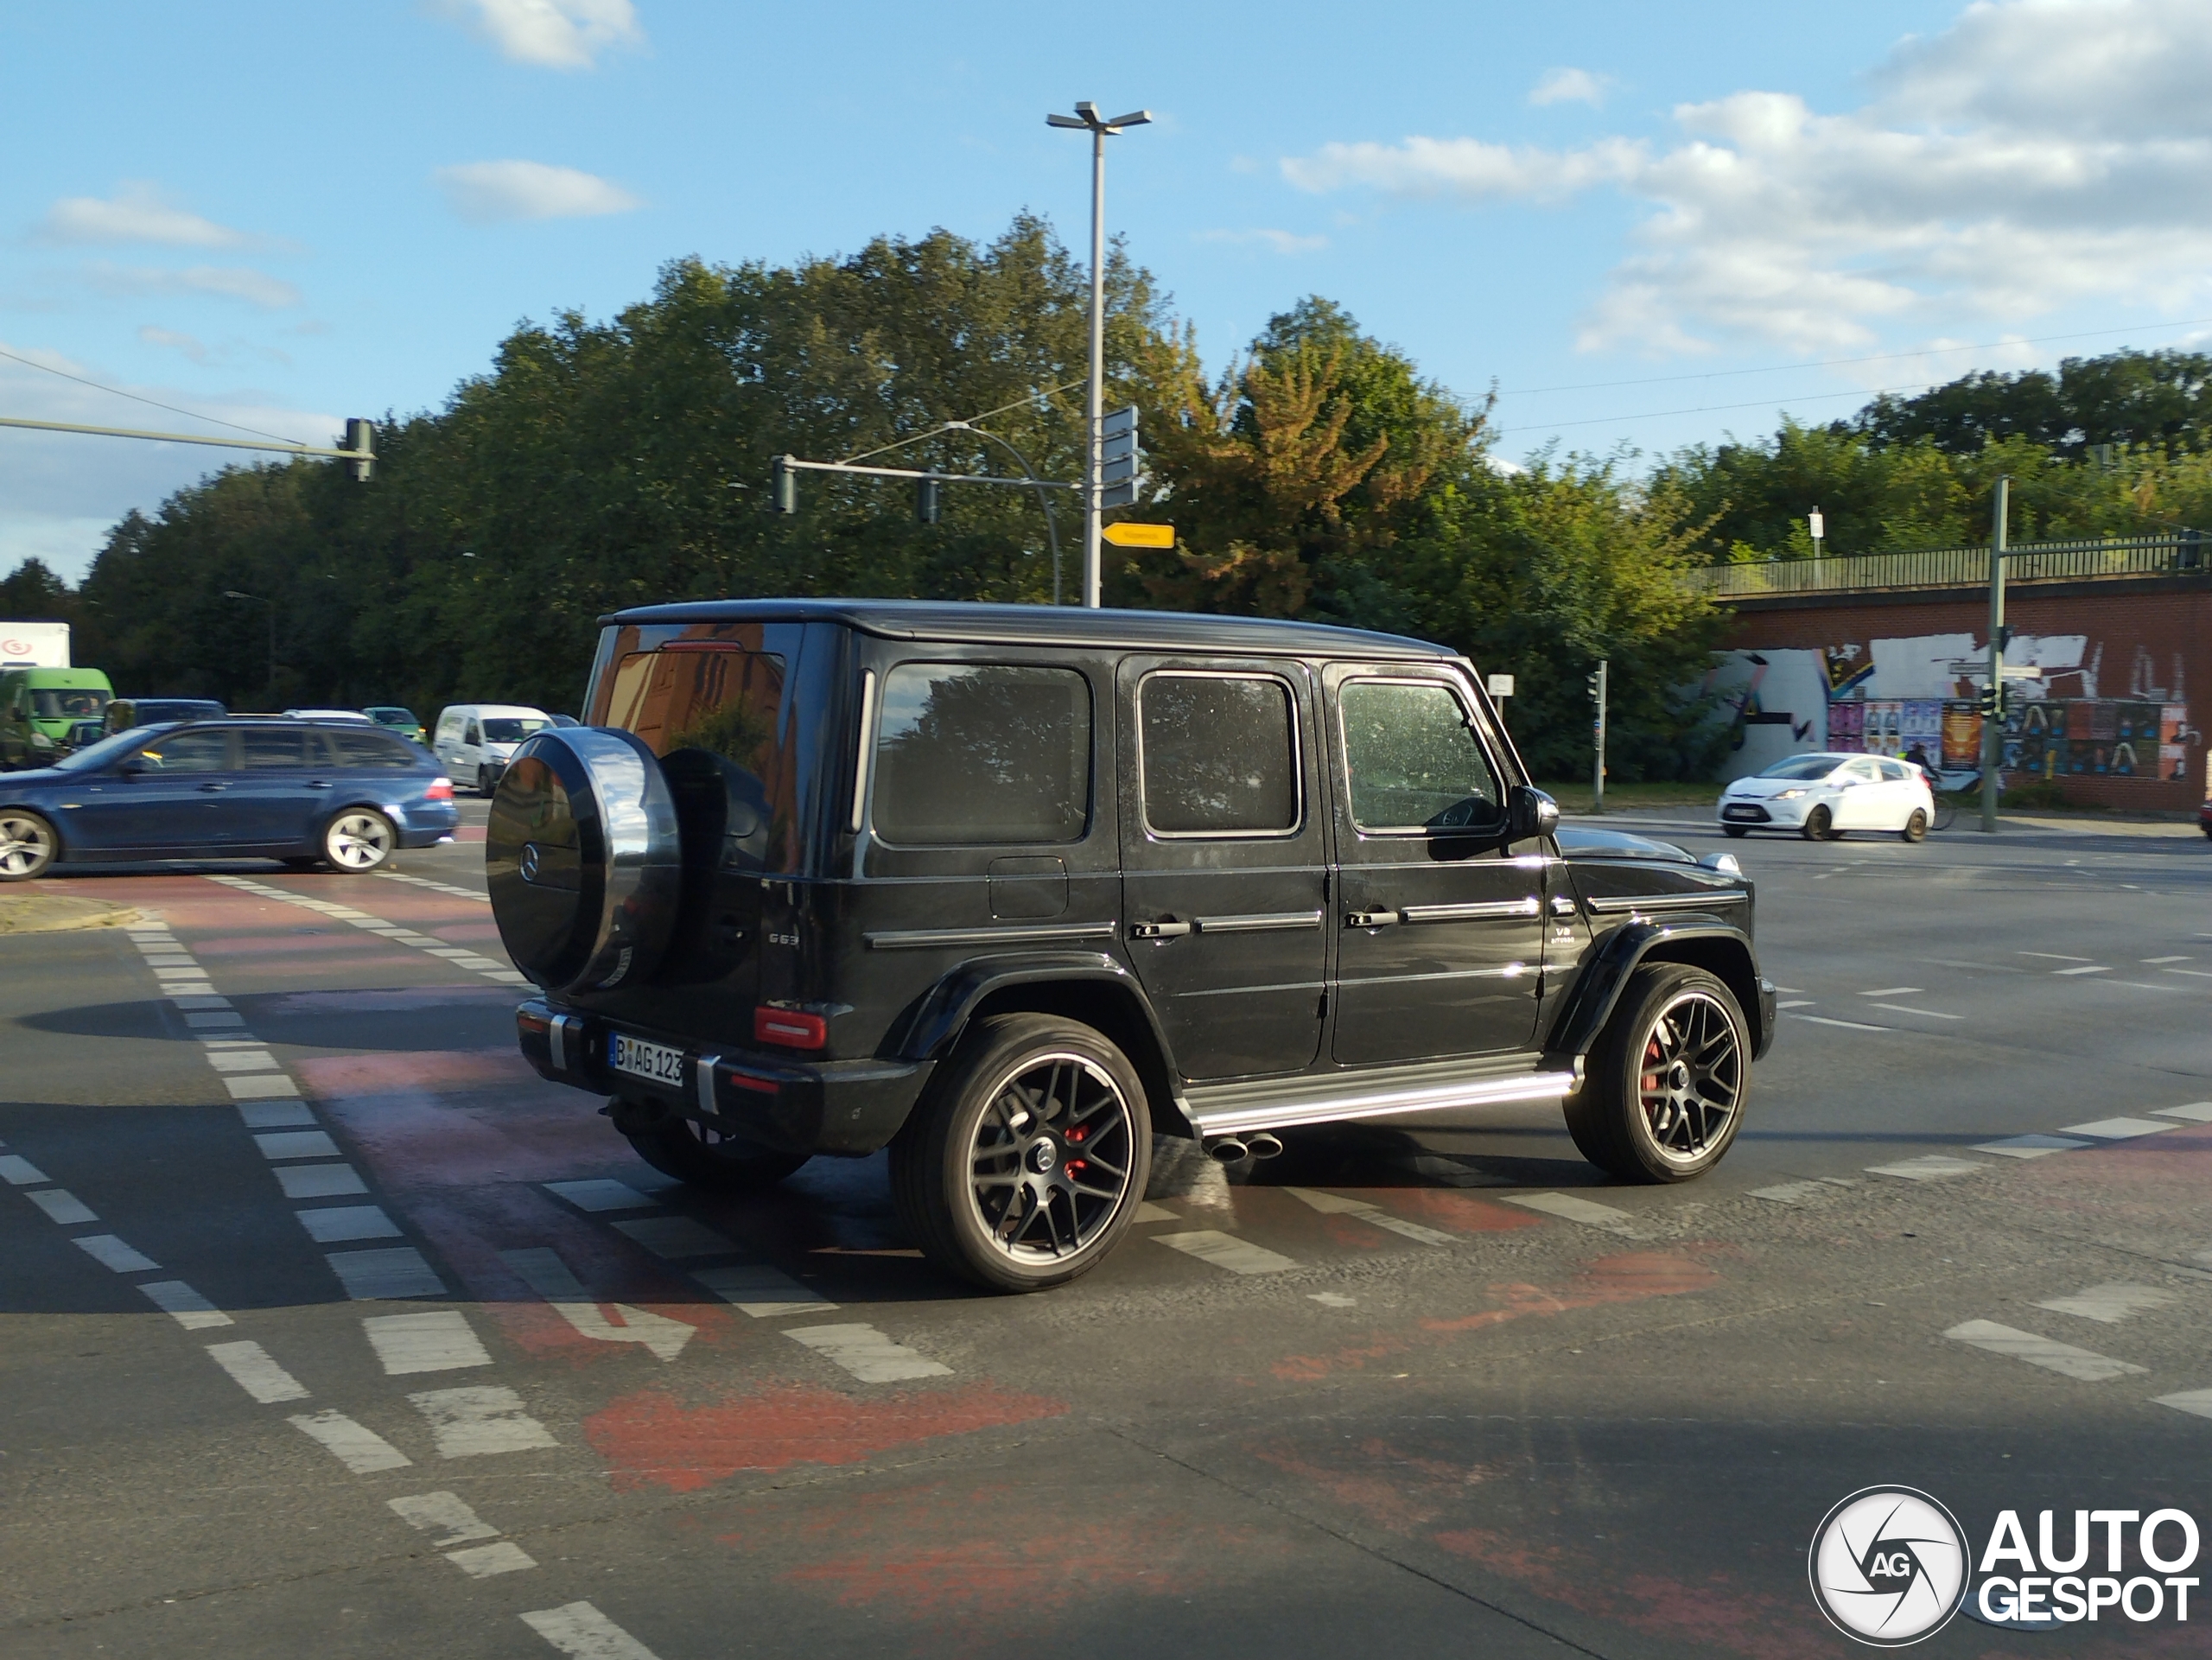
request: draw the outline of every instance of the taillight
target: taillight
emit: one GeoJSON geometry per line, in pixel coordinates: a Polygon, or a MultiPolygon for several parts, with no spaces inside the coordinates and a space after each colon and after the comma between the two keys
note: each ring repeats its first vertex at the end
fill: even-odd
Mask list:
{"type": "Polygon", "coordinates": [[[827,1022],[823,1015],[760,1005],[754,1010],[753,1032],[755,1041],[801,1049],[819,1050],[827,1046],[827,1022]]]}
{"type": "Polygon", "coordinates": [[[425,799],[429,801],[451,801],[454,799],[454,789],[451,779],[440,776],[429,784],[425,792],[425,799]]]}

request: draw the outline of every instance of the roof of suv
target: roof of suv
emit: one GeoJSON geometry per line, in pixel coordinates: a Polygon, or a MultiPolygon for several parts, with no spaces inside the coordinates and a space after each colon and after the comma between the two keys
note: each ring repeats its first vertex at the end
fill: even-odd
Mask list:
{"type": "Polygon", "coordinates": [[[888,600],[793,599],[679,602],[626,609],[601,618],[601,622],[640,625],[715,622],[823,621],[840,623],[884,638],[968,643],[1082,644],[1179,651],[1251,652],[1432,658],[1457,656],[1446,647],[1404,637],[1317,624],[1264,619],[1140,610],[888,600]]]}

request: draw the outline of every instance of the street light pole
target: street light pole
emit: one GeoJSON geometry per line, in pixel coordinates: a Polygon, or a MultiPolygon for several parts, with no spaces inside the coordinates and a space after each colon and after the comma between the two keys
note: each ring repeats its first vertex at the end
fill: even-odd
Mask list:
{"type": "Polygon", "coordinates": [[[1984,715],[1981,751],[1980,830],[1988,834],[1997,830],[2000,766],[2003,757],[2005,608],[2005,577],[2010,477],[1999,476],[1995,481],[1989,582],[1987,684],[1993,695],[1991,709],[1984,715]]]}
{"type": "Polygon", "coordinates": [[[1084,606],[1095,608],[1101,605],[1100,578],[1103,518],[1103,429],[1105,236],[1103,210],[1105,169],[1104,140],[1128,126],[1150,124],[1151,113],[1142,110],[1109,119],[1100,118],[1095,103],[1086,100],[1077,102],[1074,117],[1050,113],[1046,119],[1051,127],[1089,130],[1092,139],[1091,255],[1089,366],[1086,400],[1085,530],[1083,577],[1084,606]]]}

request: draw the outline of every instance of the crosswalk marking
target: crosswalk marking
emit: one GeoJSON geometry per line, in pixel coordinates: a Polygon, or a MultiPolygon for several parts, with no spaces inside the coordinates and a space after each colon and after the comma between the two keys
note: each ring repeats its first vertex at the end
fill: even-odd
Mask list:
{"type": "Polygon", "coordinates": [[[1751,1191],[1749,1197],[1786,1205],[1806,1205],[1834,1197],[1834,1188],[1816,1180],[1805,1180],[1751,1191]]]}
{"type": "Polygon", "coordinates": [[[523,1613],[518,1617],[555,1648],[575,1660],[658,1660],[654,1654],[588,1601],[577,1601],[559,1607],[523,1613]]]}
{"type": "Polygon", "coordinates": [[[413,1461],[378,1435],[349,1416],[333,1409],[293,1416],[288,1421],[333,1453],[355,1474],[365,1474],[410,1466],[413,1461]]]}
{"type": "Polygon", "coordinates": [[[2059,1134],[2086,1137],[2094,1140],[2122,1140],[2174,1129],[2176,1125],[2140,1117],[2121,1116],[2063,1127],[2059,1134]]]}
{"type": "Polygon", "coordinates": [[[461,1312],[455,1311],[429,1311],[397,1315],[373,1317],[363,1320],[364,1330],[386,1374],[394,1376],[490,1365],[493,1359],[461,1312]]]}
{"type": "Polygon", "coordinates": [[[658,1199],[639,1192],[625,1182],[613,1180],[586,1180],[543,1183],[546,1190],[582,1211],[592,1212],[652,1208],[661,1202],[658,1199]]]}
{"type": "Polygon", "coordinates": [[[2212,1123],[2212,1102],[2200,1102],[2169,1108],[2152,1110],[2158,1115],[2195,1123],[2212,1123]]]}
{"type": "Polygon", "coordinates": [[[800,1312],[828,1311],[838,1307],[814,1289],[773,1268],[764,1264],[741,1264],[696,1270],[691,1276],[718,1297],[752,1317],[760,1318],[800,1312]]]}
{"type": "Polygon", "coordinates": [[[1637,1237],[1632,1216],[1618,1209],[1569,1194],[1548,1193],[1527,1195],[1497,1195],[1503,1202],[1629,1237],[1637,1237]]]}
{"type": "Polygon", "coordinates": [[[289,1165],[276,1167],[275,1173],[285,1198],[295,1200],[365,1194],[367,1188],[359,1173],[348,1163],[289,1165]]]}
{"type": "Polygon", "coordinates": [[[207,1352],[255,1401],[265,1404],[307,1398],[309,1391],[273,1358],[257,1341],[241,1340],[209,1345],[207,1352]]]}
{"type": "Polygon", "coordinates": [[[733,1253],[738,1249],[731,1240],[690,1217],[678,1215],[615,1221],[610,1225],[654,1255],[670,1260],[733,1253]]]}
{"type": "Polygon", "coordinates": [[[93,1212],[73,1193],[60,1187],[29,1192],[25,1197],[44,1212],[49,1220],[65,1227],[97,1222],[99,1218],[93,1212]]]}
{"type": "Polygon", "coordinates": [[[1157,1242],[1228,1271],[1242,1275],[1254,1275],[1282,1271],[1298,1267],[1294,1260],[1217,1230],[1198,1230],[1148,1236],[1157,1242]]]}
{"type": "Polygon", "coordinates": [[[330,1253],[325,1256],[349,1297],[356,1301],[403,1300],[414,1297],[446,1295],[447,1288],[440,1276],[415,1247],[330,1253]]]}
{"type": "MultiPolygon", "coordinates": [[[[243,1123],[251,1130],[314,1126],[317,1123],[311,1108],[302,1100],[275,1100],[271,1101],[239,1103],[238,1108],[243,1123]]],[[[270,1156],[293,1156],[278,1154],[270,1156]]]]}
{"type": "Polygon", "coordinates": [[[2117,1324],[2139,1312],[2163,1307],[2175,1301],[2173,1294],[2153,1287],[2116,1282],[2091,1287],[2070,1295],[2039,1301],[2036,1307],[2108,1324],[2117,1324]]]}
{"type": "Polygon", "coordinates": [[[401,1237],[401,1230],[379,1206],[372,1205],[304,1209],[295,1212],[310,1237],[319,1243],[335,1243],[401,1237]]]}
{"type": "Polygon", "coordinates": [[[46,1183],[51,1179],[28,1160],[15,1154],[0,1155],[0,1179],[13,1186],[24,1186],[46,1183]]]}
{"type": "Polygon", "coordinates": [[[117,1235],[77,1236],[71,1241],[104,1266],[117,1273],[133,1273],[158,1269],[160,1264],[129,1245],[117,1235]]]}
{"type": "Polygon", "coordinates": [[[502,1386],[480,1385],[410,1394],[408,1397],[429,1425],[435,1450],[445,1459],[493,1455],[558,1446],[555,1436],[525,1410],[521,1396],[514,1390],[502,1386]]]}
{"type": "Polygon", "coordinates": [[[2212,1418],[2212,1388],[2172,1394],[2153,1398],[2153,1403],[2164,1405],[2200,1416],[2212,1418]]]}
{"type": "Polygon", "coordinates": [[[431,1542],[438,1549],[445,1549],[459,1544],[498,1538],[499,1530],[483,1522],[457,1494],[448,1491],[391,1498],[387,1506],[418,1531],[441,1535],[431,1542]]]}
{"type": "Polygon", "coordinates": [[[188,1330],[208,1329],[233,1326],[232,1317],[215,1307],[206,1297],[181,1281],[141,1282],[137,1288],[158,1307],[173,1316],[188,1330]]]}
{"type": "Polygon", "coordinates": [[[233,1100],[255,1100],[297,1097],[301,1093],[296,1082],[287,1075],[279,1072],[270,1074],[222,1075],[222,1080],[233,1100]]]}
{"type": "Polygon", "coordinates": [[[534,1569],[537,1565],[535,1560],[512,1541],[500,1541],[494,1543],[445,1552],[445,1559],[473,1579],[483,1579],[511,1572],[534,1569]]]}
{"type": "Polygon", "coordinates": [[[1868,1173],[1910,1180],[1931,1180],[1966,1175],[1993,1167],[1983,1161],[1944,1155],[1929,1154],[1882,1166],[1866,1167],[1868,1173]]]}
{"type": "Polygon", "coordinates": [[[1287,1187],[1285,1191],[1322,1213],[1350,1215],[1364,1223],[1427,1245],[1448,1246],[1459,1243],[1452,1235],[1398,1217],[1371,1202],[1351,1199],[1344,1196],[1297,1187],[1287,1187]]]}
{"type": "Polygon", "coordinates": [[[2041,1134],[2030,1134],[1975,1145],[1969,1150],[1991,1153],[2018,1159],[2032,1159],[2094,1145],[2086,1140],[2041,1134]]]}
{"type": "Polygon", "coordinates": [[[785,1335],[824,1356],[863,1383],[886,1383],[951,1375],[951,1369],[894,1341],[869,1324],[842,1324],[831,1326],[785,1328],[785,1335]]]}
{"type": "Polygon", "coordinates": [[[2103,1381],[2123,1375],[2144,1373],[2145,1368],[1992,1321],[1979,1320],[1965,1322],[1945,1332],[1946,1337],[1991,1352],[2004,1355],[2082,1381],[2103,1381]]]}
{"type": "Polygon", "coordinates": [[[501,1260],[536,1291],[581,1335],[598,1342],[639,1344],[664,1362],[677,1358],[697,1329],[685,1322],[620,1303],[609,1304],[620,1322],[613,1321],[554,1250],[544,1248],[500,1251],[501,1260]]]}
{"type": "Polygon", "coordinates": [[[253,1139],[265,1157],[271,1161],[314,1158],[337,1158],[340,1151],[327,1132],[315,1130],[283,1133],[257,1134],[253,1139]]]}

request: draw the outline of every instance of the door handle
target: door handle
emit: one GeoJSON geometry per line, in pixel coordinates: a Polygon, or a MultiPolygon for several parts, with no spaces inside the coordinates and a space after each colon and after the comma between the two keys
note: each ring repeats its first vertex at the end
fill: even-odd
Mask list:
{"type": "Polygon", "coordinates": [[[1347,913],[1344,918],[1344,925],[1348,927],[1370,929],[1395,925],[1402,920],[1399,912],[1389,910],[1373,910],[1347,913]]]}
{"type": "Polygon", "coordinates": [[[211,793],[222,792],[228,787],[226,784],[220,782],[206,782],[197,786],[200,792],[211,793]]]}
{"type": "Polygon", "coordinates": [[[332,787],[328,781],[321,779],[311,779],[306,783],[306,787],[314,790],[327,790],[332,787]]]}
{"type": "Polygon", "coordinates": [[[1129,937],[1134,939],[1161,939],[1187,936],[1192,932],[1192,925],[1186,921],[1164,919],[1156,921],[1130,923],[1128,929],[1129,937]]]}

